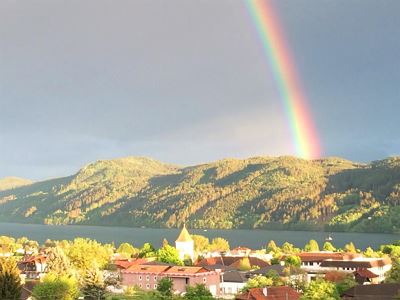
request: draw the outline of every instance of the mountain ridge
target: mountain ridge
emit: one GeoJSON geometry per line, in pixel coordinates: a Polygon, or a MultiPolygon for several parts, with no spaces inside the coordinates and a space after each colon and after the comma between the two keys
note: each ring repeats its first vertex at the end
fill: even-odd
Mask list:
{"type": "Polygon", "coordinates": [[[312,160],[306,160],[289,156],[275,157],[253,157],[245,159],[230,158],[192,166],[181,166],[165,163],[147,157],[128,157],[109,160],[99,160],[83,167],[74,175],[29,184],[21,187],[0,191],[0,221],[54,224],[74,224],[173,227],[181,226],[185,222],[193,228],[252,228],[287,229],[323,229],[334,231],[400,232],[400,157],[391,157],[365,164],[354,162],[336,157],[312,160]]]}

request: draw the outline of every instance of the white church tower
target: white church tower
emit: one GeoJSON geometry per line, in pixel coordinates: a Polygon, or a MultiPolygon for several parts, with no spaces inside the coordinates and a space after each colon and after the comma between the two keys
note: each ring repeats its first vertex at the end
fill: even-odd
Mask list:
{"type": "Polygon", "coordinates": [[[193,262],[194,258],[194,242],[184,224],[184,225],[181,232],[179,236],[175,242],[176,248],[179,254],[179,259],[183,260],[188,257],[190,257],[193,262]]]}

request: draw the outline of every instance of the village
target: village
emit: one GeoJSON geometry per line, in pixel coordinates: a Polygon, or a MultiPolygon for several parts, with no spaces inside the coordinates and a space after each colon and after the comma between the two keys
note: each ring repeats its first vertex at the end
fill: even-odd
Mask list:
{"type": "MultiPolygon", "coordinates": [[[[396,255],[398,245],[383,247],[383,251],[374,252],[371,248],[361,252],[351,245],[340,250],[335,249],[330,241],[326,241],[322,251],[315,241],[311,240],[303,249],[299,249],[288,243],[279,247],[271,240],[265,249],[255,250],[242,246],[229,249],[223,239],[213,247],[198,245],[205,241],[206,237],[192,236],[184,225],[175,242],[175,247],[169,245],[167,240],[163,242],[163,246],[158,252],[150,245],[145,245],[140,253],[130,253],[128,244],[115,249],[110,249],[103,255],[104,263],[98,262],[98,268],[104,290],[98,298],[93,297],[90,293],[75,293],[77,299],[147,299],[143,296],[160,290],[160,285],[170,282],[170,297],[165,299],[187,295],[189,289],[202,288],[209,298],[194,297],[190,299],[227,299],[248,300],[293,299],[326,299],[312,296],[312,288],[321,289],[324,284],[336,288],[331,299],[392,299],[400,293],[400,282],[396,281],[399,271],[398,263],[392,263],[391,254],[396,255]]],[[[22,292],[19,298],[11,298],[20,300],[65,299],[56,297],[38,298],[34,291],[49,277],[49,273],[57,273],[68,272],[68,265],[61,267],[65,262],[53,250],[56,244],[48,243],[43,247],[31,242],[26,243],[24,247],[10,251],[2,238],[1,255],[3,260],[19,256],[18,265],[22,287],[22,292]]],[[[323,289],[330,290],[325,285],[323,289]]]]}

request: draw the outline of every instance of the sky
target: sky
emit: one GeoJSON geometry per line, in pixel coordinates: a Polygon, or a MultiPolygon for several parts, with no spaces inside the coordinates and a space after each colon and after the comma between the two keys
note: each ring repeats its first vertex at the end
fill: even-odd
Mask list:
{"type": "MultiPolygon", "coordinates": [[[[277,85],[258,35],[244,1],[234,0],[29,0],[0,0],[0,177],[17,176],[37,180],[74,174],[84,165],[97,160],[128,156],[146,156],[172,163],[190,165],[231,157],[295,155],[288,123],[277,85]]],[[[400,0],[272,0],[296,66],[322,146],[322,157],[339,156],[356,161],[365,162],[400,154],[400,38],[400,0]]]]}

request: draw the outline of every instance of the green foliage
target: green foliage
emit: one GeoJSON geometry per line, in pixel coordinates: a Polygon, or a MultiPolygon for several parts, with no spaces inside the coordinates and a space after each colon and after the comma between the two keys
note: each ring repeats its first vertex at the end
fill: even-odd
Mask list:
{"type": "Polygon", "coordinates": [[[349,242],[351,243],[346,244],[344,248],[345,251],[351,253],[357,253],[357,250],[353,242],[349,242]]]}
{"type": "Polygon", "coordinates": [[[77,282],[74,278],[70,278],[65,276],[57,277],[53,275],[50,275],[45,277],[43,282],[36,285],[33,290],[32,295],[36,300],[73,300],[77,298],[79,294],[78,286],[77,282]]]}
{"type": "Polygon", "coordinates": [[[157,286],[157,290],[160,294],[166,298],[170,297],[172,296],[172,292],[173,282],[170,278],[163,278],[161,279],[160,279],[157,286]]]}
{"type": "Polygon", "coordinates": [[[47,250],[47,257],[46,261],[47,267],[47,271],[50,273],[56,274],[59,276],[68,275],[66,276],[73,275],[74,271],[72,267],[71,263],[69,259],[65,254],[63,249],[57,246],[56,247],[52,247],[48,249],[47,250]]]}
{"type": "Polygon", "coordinates": [[[326,241],[323,246],[323,250],[325,251],[329,251],[333,252],[337,250],[336,249],[331,242],[326,241]]]}
{"type": "Polygon", "coordinates": [[[12,258],[0,258],[0,299],[15,300],[19,300],[21,293],[21,284],[19,274],[20,274],[17,265],[16,261],[12,258]]]}
{"type": "Polygon", "coordinates": [[[330,158],[310,161],[291,157],[268,158],[259,157],[242,160],[230,159],[184,168],[162,163],[148,158],[130,157],[121,159],[98,161],[88,165],[72,176],[45,181],[0,191],[0,221],[12,221],[54,224],[91,224],[160,227],[179,227],[184,221],[193,228],[228,228],[311,229],[319,230],[325,226],[327,230],[390,232],[400,232],[400,157],[394,157],[364,165],[354,163],[338,158],[330,158]]]}
{"type": "Polygon", "coordinates": [[[303,300],[336,300],[340,299],[340,297],[336,287],[333,283],[321,279],[317,279],[319,280],[311,281],[310,283],[306,288],[303,294],[300,299],[303,300]]]}
{"type": "Polygon", "coordinates": [[[209,239],[207,237],[200,235],[191,235],[192,238],[194,242],[194,250],[197,252],[203,252],[208,250],[210,245],[209,243],[209,239]]]}
{"type": "Polygon", "coordinates": [[[140,258],[149,257],[157,257],[157,254],[155,248],[149,243],[145,243],[141,249],[139,251],[139,256],[140,258]]]}
{"type": "Polygon", "coordinates": [[[344,279],[336,283],[336,288],[340,296],[343,292],[344,292],[353,287],[357,285],[357,284],[353,276],[349,275],[347,275],[344,279]]]}
{"type": "Polygon", "coordinates": [[[210,251],[226,251],[230,249],[229,243],[227,240],[220,237],[218,237],[213,239],[209,247],[210,251]]]}
{"type": "Polygon", "coordinates": [[[274,284],[274,279],[270,277],[259,275],[256,276],[251,278],[250,278],[243,289],[243,291],[246,291],[252,288],[259,288],[271,286],[274,284]]]}
{"type": "Polygon", "coordinates": [[[157,260],[163,262],[178,265],[183,265],[183,264],[182,260],[180,260],[178,251],[173,247],[167,244],[163,246],[165,247],[160,248],[157,252],[157,260]]]}
{"type": "Polygon", "coordinates": [[[388,283],[400,283],[400,260],[399,258],[392,260],[392,268],[387,272],[385,281],[388,283]]]}
{"type": "Polygon", "coordinates": [[[133,247],[131,244],[127,243],[122,243],[118,248],[116,251],[118,253],[127,258],[133,257],[134,255],[138,254],[139,250],[138,249],[133,247]]]}
{"type": "Polygon", "coordinates": [[[111,256],[113,253],[113,247],[107,244],[103,245],[94,240],[87,239],[81,238],[75,238],[74,241],[67,244],[64,250],[71,263],[76,269],[84,272],[96,266],[103,268],[107,265],[111,256]]]}
{"type": "Polygon", "coordinates": [[[274,253],[281,252],[280,248],[276,245],[275,241],[272,240],[268,242],[266,249],[267,253],[272,253],[270,252],[274,253]]]}
{"type": "Polygon", "coordinates": [[[301,265],[301,259],[300,257],[295,255],[291,255],[291,256],[286,257],[284,263],[285,261],[285,266],[291,267],[290,266],[296,267],[300,267],[301,265]]]}
{"type": "Polygon", "coordinates": [[[311,240],[305,245],[304,250],[308,252],[318,252],[319,250],[319,246],[317,242],[318,241],[311,239],[313,240],[311,240]]]}
{"type": "Polygon", "coordinates": [[[82,282],[82,288],[81,290],[83,294],[85,299],[92,300],[101,300],[105,299],[105,295],[106,293],[104,281],[102,274],[100,270],[95,268],[91,268],[93,269],[86,270],[82,282]]]}
{"type": "Polygon", "coordinates": [[[202,284],[198,284],[193,287],[189,286],[187,286],[186,291],[186,295],[185,293],[184,299],[189,300],[212,300],[214,299],[210,291],[202,284]]]}

